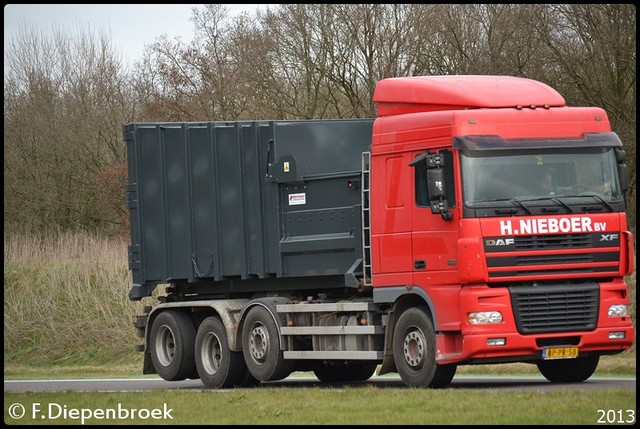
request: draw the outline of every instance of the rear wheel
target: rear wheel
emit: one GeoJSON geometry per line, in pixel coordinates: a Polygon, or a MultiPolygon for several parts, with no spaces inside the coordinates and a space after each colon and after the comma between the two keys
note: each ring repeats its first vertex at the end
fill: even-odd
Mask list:
{"type": "Polygon", "coordinates": [[[572,359],[539,361],[537,366],[541,374],[549,381],[553,383],[564,383],[581,382],[586,380],[592,376],[596,369],[599,362],[599,356],[589,356],[572,359]]]}
{"type": "Polygon", "coordinates": [[[242,348],[245,362],[252,376],[261,381],[281,380],[290,375],[294,368],[295,361],[284,359],[280,344],[279,330],[270,312],[258,304],[248,311],[242,330],[242,348]]]}
{"type": "Polygon", "coordinates": [[[191,319],[186,313],[173,310],[168,310],[159,314],[153,323],[150,335],[150,349],[153,366],[160,377],[168,381],[174,381],[183,380],[193,375],[195,371],[194,351],[195,337],[195,327],[191,319]]]}
{"type": "Polygon", "coordinates": [[[395,327],[393,337],[393,351],[396,367],[404,383],[411,387],[431,387],[435,388],[448,386],[453,378],[457,369],[456,365],[440,365],[436,363],[436,339],[433,324],[424,307],[414,307],[406,310],[399,318],[395,327]]]}
{"type": "Polygon", "coordinates": [[[200,324],[197,333],[195,343],[195,361],[198,375],[205,386],[211,388],[222,388],[242,386],[247,369],[241,352],[234,352],[230,350],[226,330],[221,320],[217,317],[209,317],[200,324]]]}

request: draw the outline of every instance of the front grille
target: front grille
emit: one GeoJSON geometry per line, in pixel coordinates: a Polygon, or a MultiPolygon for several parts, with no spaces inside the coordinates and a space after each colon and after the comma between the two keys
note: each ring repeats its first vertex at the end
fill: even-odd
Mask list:
{"type": "Polygon", "coordinates": [[[618,234],[610,234],[593,233],[585,234],[541,235],[507,237],[484,237],[484,247],[489,278],[497,280],[513,277],[521,277],[535,275],[576,274],[586,275],[596,273],[609,274],[617,272],[619,268],[620,248],[620,239],[618,234]],[[540,251],[549,251],[542,255],[540,251]]]}
{"type": "Polygon", "coordinates": [[[492,256],[487,258],[487,263],[488,267],[507,267],[512,266],[517,267],[531,265],[571,264],[580,263],[609,262],[619,262],[619,254],[616,250],[615,252],[585,252],[577,254],[575,253],[570,254],[566,253],[558,254],[557,253],[540,255],[506,256],[502,257],[492,256]]]}
{"type": "Polygon", "coordinates": [[[597,283],[564,284],[549,284],[541,286],[511,286],[509,289],[518,332],[522,334],[532,334],[577,331],[590,331],[595,329],[597,323],[599,296],[599,289],[597,283]]]}
{"type": "Polygon", "coordinates": [[[592,236],[588,234],[571,234],[569,235],[538,235],[517,237],[515,244],[516,250],[558,249],[561,248],[567,249],[574,248],[587,248],[592,246],[592,236]]]}
{"type": "Polygon", "coordinates": [[[607,247],[614,248],[620,246],[620,238],[619,234],[604,233],[590,233],[588,234],[572,234],[550,235],[535,235],[488,237],[484,237],[484,244],[485,252],[489,253],[511,251],[555,250],[566,249],[582,249],[607,247]]]}

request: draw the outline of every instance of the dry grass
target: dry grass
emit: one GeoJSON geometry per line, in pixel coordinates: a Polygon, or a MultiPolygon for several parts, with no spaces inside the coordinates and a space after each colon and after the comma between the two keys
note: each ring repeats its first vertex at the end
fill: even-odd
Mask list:
{"type": "Polygon", "coordinates": [[[52,237],[18,236],[4,237],[4,335],[5,367],[7,363],[43,365],[55,364],[99,363],[131,357],[135,352],[135,345],[139,342],[132,324],[133,318],[138,311],[136,304],[129,301],[127,294],[131,283],[127,263],[127,247],[126,242],[78,233],[70,233],[52,237]]]}

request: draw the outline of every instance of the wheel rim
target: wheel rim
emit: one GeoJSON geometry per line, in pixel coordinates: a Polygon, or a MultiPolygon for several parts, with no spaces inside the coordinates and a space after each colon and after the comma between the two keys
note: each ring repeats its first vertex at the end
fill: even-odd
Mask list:
{"type": "Polygon", "coordinates": [[[259,364],[263,364],[266,359],[268,351],[269,339],[269,335],[265,325],[258,324],[253,327],[250,334],[249,345],[249,350],[252,357],[255,362],[259,364]]]}
{"type": "Polygon", "coordinates": [[[163,324],[158,331],[156,344],[155,349],[156,355],[158,359],[160,364],[165,367],[170,365],[174,359],[175,353],[175,338],[173,333],[169,327],[163,324]]]}
{"type": "Polygon", "coordinates": [[[211,375],[217,373],[221,365],[222,357],[222,351],[220,339],[214,333],[208,333],[203,340],[203,345],[201,351],[201,362],[206,373],[211,375]]]}
{"type": "Polygon", "coordinates": [[[426,339],[422,331],[416,327],[412,327],[408,330],[403,342],[403,355],[406,362],[412,369],[418,369],[423,366],[426,349],[426,339]]]}

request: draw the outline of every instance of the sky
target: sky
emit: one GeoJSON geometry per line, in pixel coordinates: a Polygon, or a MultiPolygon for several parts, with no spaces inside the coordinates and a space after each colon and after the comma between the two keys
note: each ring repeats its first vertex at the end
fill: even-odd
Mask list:
{"type": "MultiPolygon", "coordinates": [[[[178,35],[186,43],[192,40],[194,31],[191,19],[193,7],[202,8],[203,4],[6,4],[4,8],[4,34],[5,52],[8,41],[17,34],[20,28],[36,28],[40,34],[48,34],[55,28],[86,31],[89,27],[93,34],[98,34],[98,30],[111,37],[114,48],[122,53],[124,60],[130,63],[140,59],[145,45],[153,43],[160,35],[165,34],[171,39],[178,35]]],[[[268,4],[227,4],[231,15],[245,11],[253,14],[257,8],[265,9],[268,4]]]]}

